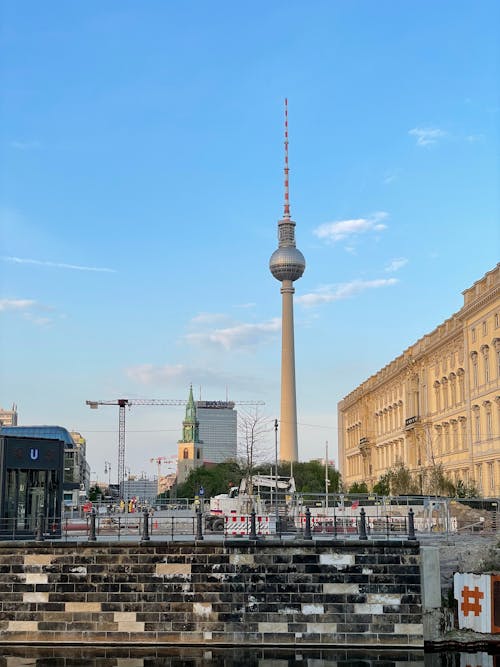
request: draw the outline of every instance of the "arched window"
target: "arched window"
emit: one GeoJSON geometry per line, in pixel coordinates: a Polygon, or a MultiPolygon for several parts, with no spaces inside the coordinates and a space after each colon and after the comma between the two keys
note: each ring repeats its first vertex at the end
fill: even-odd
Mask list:
{"type": "Polygon", "coordinates": [[[459,368],[457,372],[457,373],[459,380],[459,399],[460,403],[464,403],[465,399],[465,382],[464,380],[465,376],[465,372],[463,368],[459,368]]]}
{"type": "Polygon", "coordinates": [[[440,383],[437,379],[434,383],[435,397],[436,410],[438,413],[441,409],[440,390],[440,383]]]}
{"type": "Polygon", "coordinates": [[[183,451],[183,459],[188,459],[189,457],[189,452],[187,448],[186,447],[183,451]]]}
{"type": "Polygon", "coordinates": [[[482,403],[485,408],[486,426],[486,437],[488,440],[492,439],[493,435],[492,407],[491,401],[487,400],[482,403]]]}
{"type": "Polygon", "coordinates": [[[455,373],[451,372],[449,376],[450,387],[451,399],[451,403],[452,407],[456,406],[457,404],[456,382],[456,377],[455,373]]]}
{"type": "Polygon", "coordinates": [[[481,438],[480,412],[480,408],[479,405],[475,405],[472,407],[474,414],[474,430],[475,442],[479,442],[481,438]]]}
{"type": "Polygon", "coordinates": [[[475,351],[473,351],[470,356],[471,356],[472,368],[472,384],[474,389],[478,389],[478,353],[475,351]]]}
{"type": "Polygon", "coordinates": [[[448,379],[445,377],[443,377],[441,383],[442,387],[443,405],[444,410],[447,410],[449,405],[448,386],[448,379]]]}
{"type": "Polygon", "coordinates": [[[484,380],[485,384],[489,383],[490,378],[489,359],[489,345],[482,345],[481,350],[483,357],[484,380]]]}

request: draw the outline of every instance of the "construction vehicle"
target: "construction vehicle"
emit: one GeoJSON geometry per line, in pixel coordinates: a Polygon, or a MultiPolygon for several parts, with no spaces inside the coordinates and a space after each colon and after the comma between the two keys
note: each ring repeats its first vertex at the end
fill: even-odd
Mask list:
{"type": "Polygon", "coordinates": [[[205,522],[206,528],[213,531],[220,532],[224,530],[227,517],[236,516],[247,517],[251,514],[252,510],[261,517],[270,517],[278,506],[283,506],[283,502],[287,508],[292,506],[295,492],[295,483],[293,477],[276,477],[272,475],[255,475],[248,478],[243,478],[238,487],[234,486],[230,487],[229,492],[213,496],[210,500],[210,508],[205,514],[205,522]],[[278,493],[278,500],[275,498],[278,493]]]}

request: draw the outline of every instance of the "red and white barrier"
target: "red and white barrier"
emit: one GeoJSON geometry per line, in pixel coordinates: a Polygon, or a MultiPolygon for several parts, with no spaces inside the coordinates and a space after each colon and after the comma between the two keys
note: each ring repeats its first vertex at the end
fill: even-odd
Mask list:
{"type": "MultiPolygon", "coordinates": [[[[251,525],[251,519],[250,515],[231,515],[225,517],[225,531],[226,535],[236,535],[234,536],[247,535],[250,533],[251,525]]],[[[270,521],[268,516],[256,516],[256,535],[268,535],[271,531],[270,521]]]]}

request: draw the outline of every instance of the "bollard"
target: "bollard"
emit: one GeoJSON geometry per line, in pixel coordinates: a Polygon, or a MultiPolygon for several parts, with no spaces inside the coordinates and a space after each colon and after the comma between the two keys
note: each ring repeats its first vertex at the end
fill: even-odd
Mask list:
{"type": "Polygon", "coordinates": [[[198,540],[202,540],[204,539],[202,529],[202,521],[203,517],[202,512],[201,512],[199,507],[197,507],[196,512],[196,534],[195,539],[198,540]]]}
{"type": "Polygon", "coordinates": [[[90,532],[89,534],[88,541],[96,541],[96,513],[95,508],[92,508],[90,515],[90,532]]]}
{"type": "Polygon", "coordinates": [[[305,524],[304,539],[308,540],[312,540],[311,527],[311,515],[309,507],[307,507],[305,513],[305,524]]]}
{"type": "Polygon", "coordinates": [[[362,540],[366,540],[368,539],[366,529],[366,516],[364,508],[361,508],[360,512],[359,533],[359,539],[362,540]]]}
{"type": "Polygon", "coordinates": [[[414,513],[412,509],[413,508],[410,508],[408,516],[408,540],[413,541],[417,539],[415,535],[414,520],[414,513]]]}
{"type": "Polygon", "coordinates": [[[37,527],[36,534],[36,538],[35,536],[36,541],[44,541],[43,522],[44,524],[44,515],[41,511],[39,514],[37,527]]]}
{"type": "Polygon", "coordinates": [[[143,541],[148,541],[150,540],[149,529],[149,513],[147,509],[144,509],[143,514],[143,527],[141,539],[143,541]]]}
{"type": "Polygon", "coordinates": [[[253,540],[257,540],[256,527],[256,514],[255,509],[252,509],[250,516],[250,528],[249,539],[253,540]]]}

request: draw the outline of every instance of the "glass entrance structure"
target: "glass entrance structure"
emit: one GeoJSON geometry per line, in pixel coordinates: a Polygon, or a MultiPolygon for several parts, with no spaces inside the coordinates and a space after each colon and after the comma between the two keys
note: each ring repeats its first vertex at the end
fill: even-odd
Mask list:
{"type": "Polygon", "coordinates": [[[44,534],[56,538],[60,536],[64,473],[64,454],[65,442],[57,439],[8,436],[0,434],[0,539],[33,539],[40,524],[44,534]]]}

